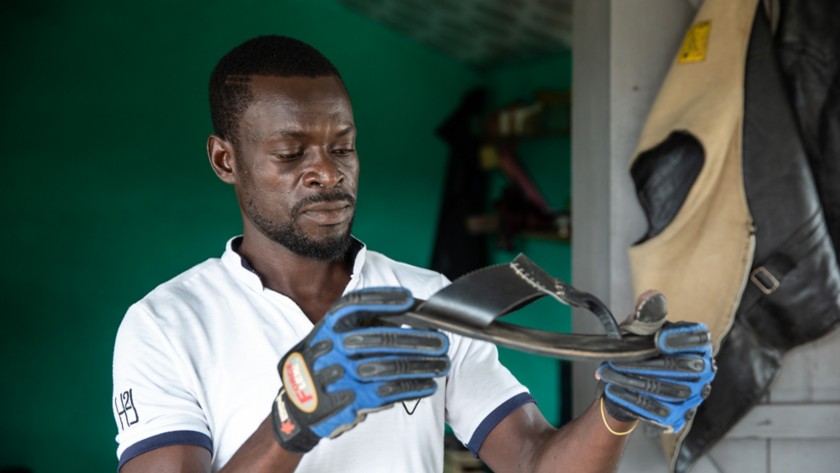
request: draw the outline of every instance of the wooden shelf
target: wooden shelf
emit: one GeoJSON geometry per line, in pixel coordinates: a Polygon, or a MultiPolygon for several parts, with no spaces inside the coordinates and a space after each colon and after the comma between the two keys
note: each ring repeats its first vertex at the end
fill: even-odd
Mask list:
{"type": "MultiPolygon", "coordinates": [[[[570,219],[567,214],[562,214],[557,217],[558,224],[556,230],[546,230],[538,229],[517,231],[515,236],[548,240],[561,241],[571,241],[571,236],[570,219]]],[[[467,228],[470,233],[476,235],[483,235],[498,234],[500,231],[500,223],[498,215],[492,214],[486,214],[484,215],[476,215],[468,217],[466,221],[467,228]]]]}

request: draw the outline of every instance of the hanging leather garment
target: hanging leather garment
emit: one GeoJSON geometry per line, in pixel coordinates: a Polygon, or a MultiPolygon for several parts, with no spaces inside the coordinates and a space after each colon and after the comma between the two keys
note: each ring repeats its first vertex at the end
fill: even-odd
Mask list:
{"type": "Polygon", "coordinates": [[[437,135],[449,145],[449,155],[439,217],[430,268],[442,273],[453,280],[464,274],[489,264],[489,255],[484,236],[470,233],[465,222],[469,216],[482,214],[485,210],[487,191],[484,174],[480,166],[478,153],[480,142],[473,125],[483,116],[486,102],[486,91],[477,87],[466,94],[459,105],[436,130],[437,135]]]}
{"type": "Polygon", "coordinates": [[[698,410],[692,429],[683,441],[676,462],[675,472],[684,472],[719,440],[765,395],[780,369],[785,352],[791,348],[819,338],[840,323],[840,282],[834,249],[828,234],[819,199],[792,108],[786,94],[768,22],[763,10],[759,9],[755,17],[746,63],[743,169],[747,199],[756,227],[756,245],[753,266],[732,326],[717,355],[718,374],[710,396],[698,410]]]}
{"type": "Polygon", "coordinates": [[[663,435],[663,444],[671,471],[684,473],[743,417],[767,389],[778,371],[785,350],[823,335],[840,321],[840,275],[792,113],[783,91],[764,14],[756,15],[757,2],[707,0],[701,7],[648,118],[630,171],[649,222],[648,233],[629,250],[636,294],[652,287],[661,290],[674,303],[670,318],[706,322],[712,330],[717,350],[718,373],[710,396],[698,411],[691,427],[676,435],[663,435]]]}
{"type": "Polygon", "coordinates": [[[809,163],[812,169],[827,225],[836,253],[840,245],[840,154],[840,26],[840,3],[836,0],[781,0],[781,12],[776,35],[776,42],[783,74],[796,115],[809,163]]]}

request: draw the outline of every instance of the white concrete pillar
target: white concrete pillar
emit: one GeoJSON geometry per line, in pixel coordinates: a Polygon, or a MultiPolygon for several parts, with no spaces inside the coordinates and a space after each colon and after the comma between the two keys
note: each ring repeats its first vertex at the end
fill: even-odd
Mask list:
{"type": "MultiPolygon", "coordinates": [[[[574,3],[572,149],[572,285],[602,298],[620,321],[633,307],[633,294],[627,251],[630,245],[644,233],[646,222],[638,203],[629,173],[629,163],[648,112],[696,10],[688,1],[662,0],[579,0],[574,3]]],[[[645,471],[650,472],[666,471],[666,465],[655,439],[636,433],[632,438],[622,466],[621,472],[645,471]]],[[[575,362],[573,366],[573,411],[576,416],[593,402],[595,384],[593,373],[598,364],[575,362]]],[[[599,333],[600,327],[596,319],[584,311],[574,310],[573,330],[577,333],[599,333]]]]}

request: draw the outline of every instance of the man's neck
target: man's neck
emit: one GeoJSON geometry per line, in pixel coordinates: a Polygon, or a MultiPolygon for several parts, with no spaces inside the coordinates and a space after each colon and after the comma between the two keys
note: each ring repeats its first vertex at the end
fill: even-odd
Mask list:
{"type": "Polygon", "coordinates": [[[263,286],[288,297],[293,300],[313,323],[317,323],[336,299],[342,295],[351,277],[353,261],[349,254],[338,261],[324,261],[302,256],[294,253],[284,246],[271,240],[260,234],[256,236],[245,233],[237,251],[260,277],[263,286]]]}

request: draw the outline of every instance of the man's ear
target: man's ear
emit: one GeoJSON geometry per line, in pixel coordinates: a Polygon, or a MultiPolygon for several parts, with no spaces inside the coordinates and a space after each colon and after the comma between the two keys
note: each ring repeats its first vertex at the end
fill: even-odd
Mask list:
{"type": "Polygon", "coordinates": [[[208,137],[207,144],[207,152],[211,167],[220,179],[224,182],[229,184],[233,184],[237,181],[234,172],[234,161],[235,157],[233,144],[214,134],[208,137]]]}

